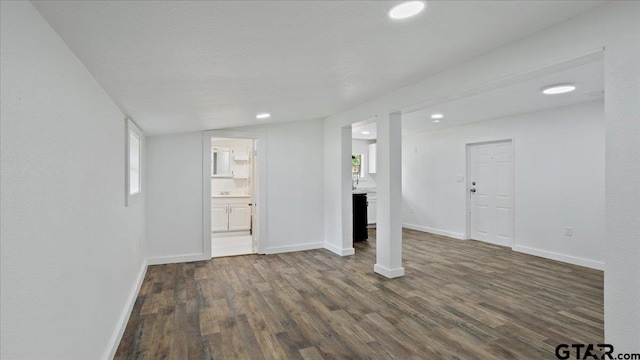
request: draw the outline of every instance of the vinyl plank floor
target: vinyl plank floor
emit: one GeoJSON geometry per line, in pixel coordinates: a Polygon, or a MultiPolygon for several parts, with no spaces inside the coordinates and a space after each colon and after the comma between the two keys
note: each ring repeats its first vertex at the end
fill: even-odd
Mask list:
{"type": "Polygon", "coordinates": [[[355,256],[339,257],[324,249],[273,255],[251,255],[213,259],[209,261],[150,266],[118,349],[115,359],[378,359],[555,359],[554,350],[558,343],[602,343],[604,339],[603,322],[603,272],[519,253],[506,248],[475,241],[462,241],[411,230],[403,230],[403,259],[406,276],[390,280],[374,273],[376,230],[371,228],[368,241],[355,244],[355,256]]]}

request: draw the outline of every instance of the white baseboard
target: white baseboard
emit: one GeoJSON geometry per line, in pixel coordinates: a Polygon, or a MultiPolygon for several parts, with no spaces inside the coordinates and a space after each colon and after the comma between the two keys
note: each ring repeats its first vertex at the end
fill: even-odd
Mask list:
{"type": "Polygon", "coordinates": [[[515,245],[511,248],[515,251],[527,254],[568,263],[572,264],[586,267],[599,270],[604,270],[604,262],[596,261],[553,252],[517,245],[515,245]]]}
{"type": "Polygon", "coordinates": [[[265,254],[271,254],[282,253],[307,250],[320,249],[324,248],[324,243],[320,242],[315,243],[303,244],[290,245],[286,246],[272,247],[265,249],[265,254]]]}
{"type": "Polygon", "coordinates": [[[342,249],[332,244],[325,242],[324,244],[324,248],[340,256],[346,256],[355,254],[355,250],[353,247],[344,249],[342,249]]]}
{"type": "Polygon", "coordinates": [[[438,229],[422,226],[410,224],[402,224],[402,227],[418,231],[431,233],[433,234],[445,236],[461,240],[465,240],[465,234],[454,232],[438,229]]]}
{"type": "MultiPolygon", "coordinates": [[[[587,259],[544,250],[537,249],[519,245],[513,245],[511,250],[545,258],[599,270],[604,270],[604,262],[587,259]]],[[[408,229],[440,235],[462,240],[466,239],[464,234],[422,226],[410,224],[402,224],[403,227],[408,229]]]]}
{"type": "Polygon", "coordinates": [[[375,264],[374,267],[374,272],[375,272],[388,278],[395,278],[400,277],[405,275],[405,273],[404,268],[400,267],[401,268],[391,269],[387,268],[379,264],[375,264]]]}
{"type": "Polygon", "coordinates": [[[114,358],[119,345],[126,328],[129,319],[145,277],[148,266],[146,258],[143,262],[135,284],[129,296],[126,306],[123,310],[118,321],[118,325],[111,339],[111,349],[106,359],[112,359],[114,358]]]}
{"type": "Polygon", "coordinates": [[[147,259],[148,265],[154,265],[165,264],[178,263],[198,261],[203,261],[210,260],[212,256],[204,256],[201,252],[196,254],[188,254],[184,255],[172,256],[152,257],[147,259]]]}

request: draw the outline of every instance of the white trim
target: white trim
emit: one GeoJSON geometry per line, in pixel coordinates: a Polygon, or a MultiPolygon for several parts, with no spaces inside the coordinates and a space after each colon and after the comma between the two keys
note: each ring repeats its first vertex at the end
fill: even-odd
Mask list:
{"type": "Polygon", "coordinates": [[[537,249],[519,245],[514,245],[512,249],[514,251],[549,259],[563,262],[586,267],[599,270],[604,270],[604,262],[587,259],[544,250],[537,249]]]}
{"type": "Polygon", "coordinates": [[[401,277],[405,275],[405,271],[402,267],[394,269],[389,269],[379,264],[375,264],[374,267],[374,272],[391,279],[394,278],[401,277]]]}
{"type": "MultiPolygon", "coordinates": [[[[519,245],[513,245],[512,250],[518,252],[567,263],[586,267],[599,270],[604,270],[604,262],[581,258],[554,252],[527,247],[519,245]]],[[[463,234],[421,226],[409,224],[403,224],[404,228],[440,235],[462,240],[465,240],[463,234]]],[[[497,246],[501,244],[493,244],[497,246]]]]}
{"type": "Polygon", "coordinates": [[[423,232],[444,236],[456,239],[462,240],[466,239],[464,234],[462,233],[453,232],[439,229],[416,225],[403,223],[402,225],[404,229],[405,228],[423,232]]]}
{"type": "MultiPolygon", "coordinates": [[[[512,185],[511,207],[512,215],[512,232],[510,242],[507,246],[513,248],[515,245],[515,237],[516,231],[515,222],[516,216],[515,201],[516,187],[515,164],[515,137],[510,138],[496,139],[468,142],[465,145],[465,159],[466,163],[465,170],[466,183],[465,192],[466,203],[465,214],[465,222],[466,226],[465,230],[464,239],[472,239],[471,234],[471,199],[469,189],[471,188],[470,179],[471,167],[470,160],[470,147],[483,144],[499,143],[504,142],[509,142],[511,147],[512,185]]],[[[495,244],[503,246],[502,244],[495,244]]]]}
{"type": "Polygon", "coordinates": [[[266,196],[267,184],[266,161],[267,146],[266,143],[266,134],[258,132],[224,131],[220,130],[203,131],[202,153],[203,199],[202,203],[203,217],[203,232],[202,236],[203,242],[203,254],[208,254],[208,260],[211,256],[211,176],[208,170],[211,162],[211,137],[224,138],[231,138],[250,139],[257,140],[257,177],[257,197],[254,192],[252,199],[253,207],[257,202],[258,222],[257,230],[258,238],[258,244],[257,253],[265,255],[268,242],[266,216],[267,218],[266,196]]]}
{"type": "Polygon", "coordinates": [[[179,263],[199,261],[205,261],[211,259],[210,253],[209,251],[209,256],[205,256],[205,255],[201,253],[197,254],[187,254],[183,255],[171,256],[151,257],[147,259],[148,265],[159,265],[164,264],[179,263]]]}
{"type": "Polygon", "coordinates": [[[144,178],[145,158],[145,136],[141,129],[129,118],[125,118],[125,206],[129,206],[141,200],[145,190],[144,178]],[[130,185],[130,160],[129,156],[130,148],[130,140],[129,138],[131,132],[140,140],[139,163],[139,192],[131,195],[129,191],[130,185]]]}
{"type": "Polygon", "coordinates": [[[123,310],[118,321],[118,325],[114,333],[111,338],[111,348],[106,358],[109,359],[113,359],[123,336],[131,314],[137,298],[145,277],[148,266],[148,261],[144,259],[135,284],[128,298],[126,307],[123,310]]]}
{"type": "Polygon", "coordinates": [[[330,243],[326,242],[324,244],[324,248],[338,255],[343,256],[355,255],[355,250],[353,247],[344,249],[342,249],[330,243]]]}
{"type": "Polygon", "coordinates": [[[274,247],[266,249],[264,253],[267,254],[271,254],[301,251],[319,249],[323,249],[325,244],[322,242],[315,242],[317,243],[302,244],[274,247]]]}
{"type": "Polygon", "coordinates": [[[212,158],[211,147],[211,136],[204,132],[202,139],[202,174],[203,178],[202,189],[203,196],[202,203],[202,210],[203,216],[202,221],[203,225],[202,234],[202,255],[207,254],[212,255],[211,230],[211,177],[209,168],[211,165],[212,158]]]}
{"type": "Polygon", "coordinates": [[[352,163],[351,159],[352,151],[352,125],[341,127],[341,175],[341,181],[340,185],[341,197],[341,201],[340,205],[342,222],[340,227],[342,236],[339,245],[343,248],[353,247],[353,202],[352,198],[353,194],[352,183],[352,163]]]}

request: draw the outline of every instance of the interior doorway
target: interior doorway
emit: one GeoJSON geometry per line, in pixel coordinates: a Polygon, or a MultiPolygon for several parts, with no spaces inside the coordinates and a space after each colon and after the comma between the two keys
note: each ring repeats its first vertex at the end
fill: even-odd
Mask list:
{"type": "Polygon", "coordinates": [[[514,172],[512,140],[501,140],[501,141],[467,144],[467,209],[467,238],[502,246],[512,247],[514,222],[513,212],[514,206],[514,172]]]}
{"type": "Polygon", "coordinates": [[[255,253],[257,249],[257,234],[253,231],[252,220],[254,216],[252,209],[253,205],[252,197],[255,192],[253,185],[255,181],[254,168],[255,160],[254,156],[255,140],[239,138],[214,138],[211,141],[212,158],[211,165],[211,227],[212,257],[216,257],[240,255],[255,253]]]}
{"type": "MultiPolygon", "coordinates": [[[[363,214],[359,214],[356,208],[353,209],[353,216],[360,215],[364,222],[364,228],[375,228],[377,221],[377,186],[376,182],[377,178],[377,124],[373,118],[368,120],[352,124],[351,128],[352,132],[352,144],[351,142],[352,162],[351,174],[352,180],[352,189],[354,195],[362,194],[366,196],[366,209],[363,214]]],[[[354,220],[354,232],[355,232],[359,222],[354,220]]]]}
{"type": "Polygon", "coordinates": [[[264,223],[262,219],[264,211],[261,199],[264,191],[264,166],[260,166],[259,149],[265,145],[259,135],[230,132],[212,131],[206,133],[203,141],[204,205],[203,251],[213,257],[231,256],[260,253],[262,248],[264,223]]]}

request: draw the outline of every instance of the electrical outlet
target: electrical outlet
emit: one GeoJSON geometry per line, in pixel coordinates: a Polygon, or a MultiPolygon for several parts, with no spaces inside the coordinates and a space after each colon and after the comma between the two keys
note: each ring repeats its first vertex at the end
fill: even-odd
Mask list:
{"type": "Polygon", "coordinates": [[[565,236],[572,236],[573,234],[573,228],[571,227],[565,227],[565,236]]]}

